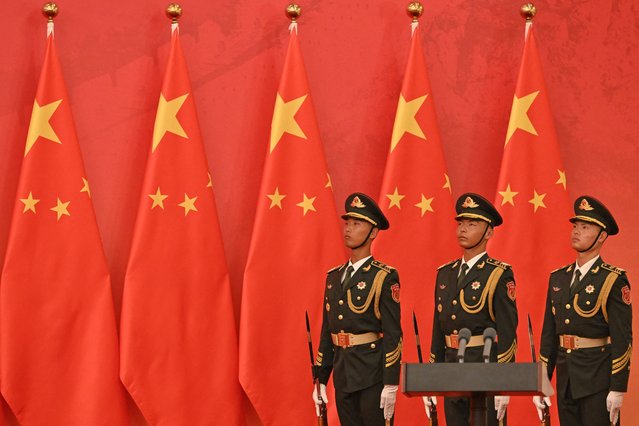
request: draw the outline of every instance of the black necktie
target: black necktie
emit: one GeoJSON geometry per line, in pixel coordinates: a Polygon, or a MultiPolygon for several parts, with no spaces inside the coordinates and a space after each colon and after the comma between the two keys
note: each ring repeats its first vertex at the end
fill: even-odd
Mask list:
{"type": "Polygon", "coordinates": [[[468,268],[469,270],[468,264],[464,263],[461,266],[461,270],[457,280],[457,287],[460,288],[462,287],[462,284],[467,274],[468,268]]]}
{"type": "Polygon", "coordinates": [[[344,278],[342,282],[342,289],[344,289],[350,280],[352,276],[354,269],[352,265],[349,265],[346,270],[346,272],[344,278]]]}
{"type": "Polygon", "coordinates": [[[581,277],[581,273],[580,269],[576,269],[575,272],[573,279],[570,286],[571,288],[571,289],[580,281],[581,277]]]}

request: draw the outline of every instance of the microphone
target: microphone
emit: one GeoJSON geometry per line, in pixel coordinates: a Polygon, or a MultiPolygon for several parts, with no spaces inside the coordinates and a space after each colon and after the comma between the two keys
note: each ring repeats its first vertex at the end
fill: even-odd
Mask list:
{"type": "Polygon", "coordinates": [[[467,328],[463,328],[459,331],[458,338],[458,348],[457,359],[459,363],[464,363],[464,357],[467,344],[471,337],[471,331],[467,328]]]}
{"type": "Polygon", "coordinates": [[[497,334],[495,328],[489,327],[484,330],[483,335],[484,344],[483,353],[483,358],[485,363],[489,363],[489,360],[493,342],[494,342],[497,334]]]}

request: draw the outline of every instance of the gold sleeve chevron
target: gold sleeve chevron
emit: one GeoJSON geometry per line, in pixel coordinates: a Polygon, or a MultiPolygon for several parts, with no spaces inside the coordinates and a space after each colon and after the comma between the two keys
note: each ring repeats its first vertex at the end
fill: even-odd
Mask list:
{"type": "Polygon", "coordinates": [[[548,361],[549,361],[547,357],[542,356],[540,353],[539,358],[546,366],[548,365],[548,361]]]}
{"type": "Polygon", "coordinates": [[[612,373],[613,375],[621,372],[625,370],[629,363],[632,355],[632,347],[629,343],[628,348],[624,354],[620,357],[613,360],[612,365],[612,373]]]}
{"type": "Polygon", "coordinates": [[[513,361],[514,359],[517,348],[517,343],[515,339],[507,351],[503,353],[498,355],[498,363],[505,363],[513,361]]]}
{"type": "Polygon", "coordinates": [[[401,337],[395,349],[390,352],[386,354],[386,362],[385,367],[387,368],[393,365],[399,361],[401,357],[402,341],[401,337]]]}
{"type": "Polygon", "coordinates": [[[322,366],[323,358],[323,353],[322,353],[318,351],[315,362],[316,366],[322,366]]]}
{"type": "Polygon", "coordinates": [[[429,363],[434,363],[436,362],[436,358],[435,354],[431,353],[430,354],[429,363]]]}

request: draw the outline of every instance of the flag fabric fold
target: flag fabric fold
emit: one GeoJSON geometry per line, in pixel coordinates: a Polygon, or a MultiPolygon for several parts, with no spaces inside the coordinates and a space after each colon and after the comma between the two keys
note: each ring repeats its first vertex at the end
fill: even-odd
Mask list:
{"type": "Polygon", "coordinates": [[[124,285],[121,321],[121,379],[148,422],[154,425],[178,425],[243,424],[242,394],[237,375],[237,339],[227,267],[218,221],[212,181],[206,158],[187,67],[181,47],[178,27],[174,25],[167,68],[162,86],[140,200],[129,262],[124,285]]]}
{"type": "Polygon", "coordinates": [[[91,191],[85,170],[61,68],[56,52],[53,31],[49,32],[43,66],[33,106],[20,175],[0,290],[0,383],[3,396],[21,424],[110,425],[125,424],[127,415],[125,391],[118,377],[118,352],[117,329],[109,275],[91,199],[91,191]]]}
{"type": "MultiPolygon", "coordinates": [[[[276,97],[270,136],[257,206],[256,218],[244,277],[240,333],[240,381],[264,425],[309,424],[316,418],[312,395],[311,368],[306,337],[304,314],[308,309],[317,348],[323,305],[322,300],[327,270],[346,259],[339,232],[333,194],[297,34],[296,25],[293,25],[281,80],[276,97]]],[[[334,399],[329,395],[330,406],[334,407],[334,399]]],[[[332,423],[337,422],[333,412],[332,423]]]]}
{"type": "MultiPolygon", "coordinates": [[[[381,191],[379,204],[390,222],[390,229],[380,234],[373,248],[376,257],[396,268],[399,272],[401,281],[402,327],[404,334],[402,362],[418,362],[415,336],[411,316],[414,311],[419,323],[424,361],[428,363],[434,304],[435,279],[437,267],[459,255],[455,234],[454,205],[452,198],[450,181],[448,177],[427,68],[421,43],[419,26],[415,26],[413,33],[407,65],[399,99],[381,191]]],[[[423,425],[427,419],[421,398],[408,398],[399,393],[396,410],[396,421],[403,425],[423,425]]]]}
{"type": "MultiPolygon", "coordinates": [[[[569,241],[571,205],[567,191],[566,173],[564,169],[537,46],[532,23],[527,23],[526,38],[507,131],[495,203],[504,220],[490,246],[491,254],[513,265],[517,287],[517,302],[520,324],[527,324],[527,313],[531,316],[536,342],[538,349],[543,319],[548,280],[551,271],[575,259],[569,241]]],[[[530,418],[530,425],[537,424],[534,417],[529,415],[531,408],[530,398],[513,398],[509,411],[514,418],[530,418]]],[[[516,360],[523,362],[530,361],[530,347],[526,344],[520,344],[516,360]]]]}

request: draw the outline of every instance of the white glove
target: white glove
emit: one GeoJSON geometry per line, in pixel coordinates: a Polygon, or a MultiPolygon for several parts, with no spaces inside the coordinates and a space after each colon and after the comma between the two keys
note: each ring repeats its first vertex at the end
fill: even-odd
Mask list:
{"type": "Polygon", "coordinates": [[[430,396],[432,397],[422,397],[424,404],[426,413],[428,418],[430,419],[431,417],[431,409],[433,405],[437,405],[437,401],[435,396],[430,396]]]}
{"type": "Polygon", "coordinates": [[[617,422],[619,417],[620,410],[622,406],[623,402],[624,392],[610,391],[607,397],[606,401],[607,409],[610,413],[610,421],[614,426],[617,422]]]}
{"type": "Polygon", "coordinates": [[[316,412],[318,418],[320,415],[320,406],[322,403],[328,403],[327,395],[326,390],[326,385],[324,384],[320,384],[320,388],[321,400],[318,398],[317,391],[317,386],[313,386],[313,400],[315,404],[316,412]]]}
{"type": "Polygon", "coordinates": [[[394,408],[396,400],[396,396],[398,388],[398,385],[384,385],[380,398],[380,406],[384,411],[384,418],[388,420],[392,418],[394,413],[394,408]]]}
{"type": "Polygon", "coordinates": [[[546,406],[550,407],[551,406],[551,402],[549,397],[544,397],[542,401],[542,396],[536,395],[532,398],[533,403],[535,406],[537,410],[538,416],[541,422],[543,419],[543,411],[545,407],[546,406]]]}
{"type": "Polygon", "coordinates": [[[496,414],[497,421],[501,421],[504,417],[510,398],[509,396],[495,396],[494,398],[496,414]]]}

